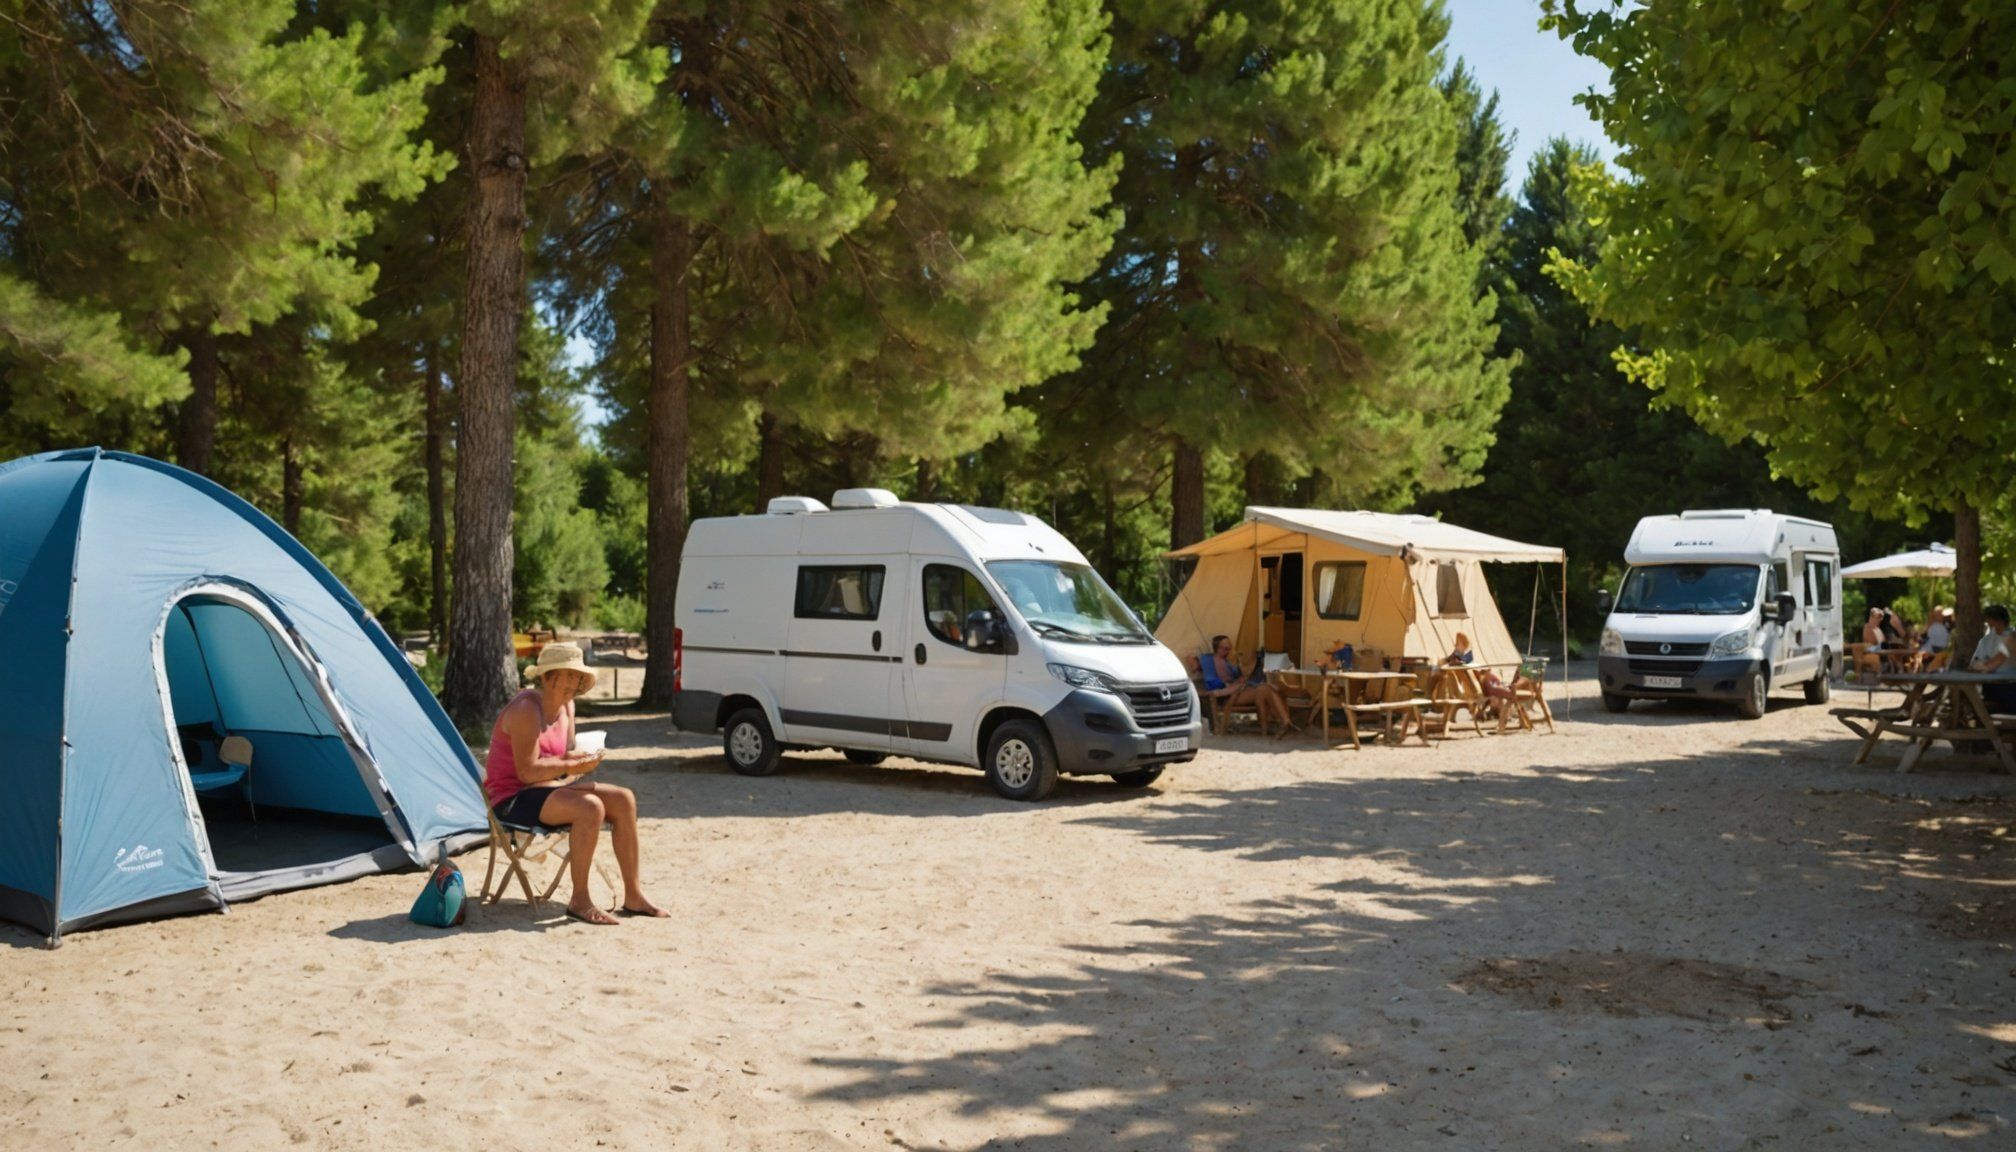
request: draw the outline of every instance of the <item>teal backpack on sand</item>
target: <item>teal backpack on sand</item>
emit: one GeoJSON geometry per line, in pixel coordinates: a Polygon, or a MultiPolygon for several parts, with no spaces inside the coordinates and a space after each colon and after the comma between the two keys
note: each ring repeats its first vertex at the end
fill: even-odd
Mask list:
{"type": "Polygon", "coordinates": [[[465,918],[465,881],[457,866],[448,857],[444,843],[439,863],[429,876],[427,885],[415,902],[409,914],[412,920],[422,925],[439,928],[462,926],[465,918]]]}

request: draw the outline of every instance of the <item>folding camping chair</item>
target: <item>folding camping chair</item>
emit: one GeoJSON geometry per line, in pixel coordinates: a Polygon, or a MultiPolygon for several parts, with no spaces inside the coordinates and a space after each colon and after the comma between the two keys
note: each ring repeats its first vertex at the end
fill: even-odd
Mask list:
{"type": "Polygon", "coordinates": [[[257,822],[256,807],[251,796],[249,776],[253,758],[253,745],[247,738],[237,735],[224,737],[215,747],[216,767],[209,767],[206,754],[217,732],[213,725],[184,726],[180,731],[193,792],[206,794],[236,787],[242,794],[253,822],[257,822]]]}
{"type": "MultiPolygon", "coordinates": [[[[542,903],[550,900],[569,867],[569,827],[538,824],[503,823],[493,809],[486,809],[489,825],[489,852],[485,878],[479,897],[479,903],[494,905],[500,901],[513,877],[517,878],[528,902],[536,909],[542,903]],[[544,860],[549,856],[556,858],[555,869],[548,884],[535,894],[526,865],[544,860]],[[504,872],[493,894],[491,884],[500,849],[506,860],[504,872]]],[[[614,908],[620,898],[620,889],[611,880],[603,860],[598,856],[592,861],[595,872],[612,893],[610,908],[614,908]]],[[[605,821],[604,832],[611,828],[605,821]]]]}
{"type": "Polygon", "coordinates": [[[1530,730],[1535,728],[1533,721],[1537,718],[1546,724],[1550,733],[1555,731],[1551,710],[1544,696],[1544,687],[1549,658],[1529,656],[1522,663],[1515,676],[1512,700],[1514,708],[1518,711],[1522,726],[1530,730]]]}

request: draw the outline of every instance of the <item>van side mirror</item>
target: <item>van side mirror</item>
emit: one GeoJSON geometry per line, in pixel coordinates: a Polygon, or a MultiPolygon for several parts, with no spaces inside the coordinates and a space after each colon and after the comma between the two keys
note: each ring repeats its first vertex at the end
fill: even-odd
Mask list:
{"type": "Polygon", "coordinates": [[[1614,598],[1610,590],[1606,588],[1598,589],[1595,599],[1596,607],[1601,614],[1608,616],[1614,608],[1614,598]]]}
{"type": "Polygon", "coordinates": [[[1796,619],[1798,608],[1795,597],[1790,592],[1781,592],[1776,596],[1774,606],[1776,610],[1776,621],[1781,624],[1790,624],[1796,619]]]}
{"type": "Polygon", "coordinates": [[[1001,621],[992,610],[980,609],[969,613],[964,621],[963,634],[964,645],[969,651],[1013,654],[1012,639],[1001,621]]]}

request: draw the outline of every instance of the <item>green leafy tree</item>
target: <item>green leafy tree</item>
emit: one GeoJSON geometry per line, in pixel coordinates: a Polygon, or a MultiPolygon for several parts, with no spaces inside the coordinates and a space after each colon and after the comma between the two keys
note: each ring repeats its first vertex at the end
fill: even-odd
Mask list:
{"type": "Polygon", "coordinates": [[[2007,490],[2016,432],[2010,334],[2016,331],[2016,87],[2008,78],[2008,46],[2016,43],[2016,8],[1999,0],[1829,0],[1760,4],[1729,0],[1653,0],[1627,5],[1549,0],[1550,24],[1611,71],[1612,93],[1583,97],[1620,149],[1621,175],[1590,171],[1589,213],[1609,234],[1596,260],[1563,263],[1567,282],[1596,316],[1641,334],[1642,345],[1619,354],[1624,371],[1722,437],[1755,439],[1778,471],[1823,497],[1915,523],[1944,508],[1954,514],[1960,635],[1979,634],[1980,508],[2007,490]]]}
{"type": "Polygon", "coordinates": [[[1171,544],[1186,545],[1206,532],[1207,453],[1239,460],[1267,452],[1294,474],[1319,473],[1334,491],[1385,501],[1463,482],[1480,462],[1504,388],[1504,369],[1489,362],[1491,305],[1474,292],[1480,258],[1458,217],[1457,113],[1436,84],[1446,23],[1437,4],[1408,0],[1253,5],[1215,0],[1112,0],[1113,56],[1084,131],[1094,163],[1124,160],[1116,195],[1126,224],[1088,291],[1113,309],[1083,372],[1117,401],[1134,427],[1168,445],[1172,463],[1171,544]]]}
{"type": "MultiPolygon", "coordinates": [[[[1632,347],[1616,325],[1590,319],[1587,309],[1548,272],[1554,260],[1593,262],[1602,248],[1603,233],[1580,202],[1574,173],[1602,162],[1592,150],[1556,137],[1534,155],[1520,196],[1491,265],[1500,285],[1498,354],[1512,363],[1511,394],[1478,485],[1431,499],[1426,506],[1453,521],[1563,547],[1570,558],[1571,606],[1579,626],[1595,623],[1593,591],[1618,566],[1625,541],[1639,518],[1688,508],[1765,507],[1834,520],[1849,550],[1901,542],[1844,508],[1823,504],[1773,474],[1761,446],[1725,442],[1671,407],[1653,407],[1650,394],[1619,367],[1618,358],[1632,347]]],[[[1504,599],[1508,605],[1528,602],[1524,582],[1504,599]]],[[[1543,625],[1553,625],[1552,609],[1543,607],[1543,625]]],[[[1520,571],[1511,578],[1530,583],[1532,574],[1520,571]]]]}

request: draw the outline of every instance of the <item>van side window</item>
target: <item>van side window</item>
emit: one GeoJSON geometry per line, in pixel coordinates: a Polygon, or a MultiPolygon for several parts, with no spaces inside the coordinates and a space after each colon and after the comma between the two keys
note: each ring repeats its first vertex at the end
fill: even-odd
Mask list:
{"type": "Polygon", "coordinates": [[[856,620],[873,620],[878,618],[885,570],[882,565],[868,566],[803,566],[799,567],[794,616],[803,619],[856,620]]]}
{"type": "Polygon", "coordinates": [[[1360,616],[1367,565],[1363,562],[1318,562],[1314,568],[1316,587],[1315,609],[1321,618],[1332,620],[1357,620],[1360,616]]]}
{"type": "Polygon", "coordinates": [[[1833,585],[1834,565],[1832,561],[1810,560],[1806,564],[1807,580],[1807,604],[1819,609],[1829,609],[1833,607],[1833,585]]]}
{"type": "Polygon", "coordinates": [[[1790,590],[1788,563],[1780,560],[1767,566],[1768,575],[1765,598],[1767,602],[1774,600],[1778,595],[1790,590]]]}
{"type": "Polygon", "coordinates": [[[1441,561],[1436,563],[1437,577],[1437,616],[1467,616],[1463,596],[1460,571],[1454,562],[1441,561]]]}
{"type": "Polygon", "coordinates": [[[931,563],[923,568],[923,608],[927,627],[933,636],[949,644],[963,647],[964,625],[970,612],[985,610],[999,614],[998,607],[976,577],[961,567],[931,563]]]}

